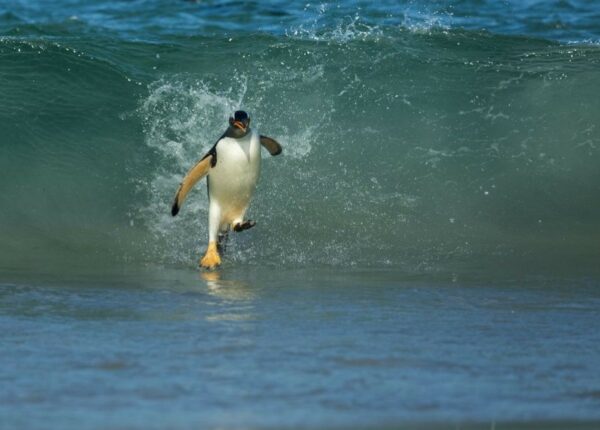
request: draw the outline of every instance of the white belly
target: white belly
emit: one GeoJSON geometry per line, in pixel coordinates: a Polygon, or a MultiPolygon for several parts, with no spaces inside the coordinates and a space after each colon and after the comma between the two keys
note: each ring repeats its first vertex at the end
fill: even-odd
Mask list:
{"type": "Polygon", "coordinates": [[[248,207],[256,187],[260,172],[260,144],[258,132],[253,131],[240,140],[226,137],[220,140],[216,147],[217,157],[217,165],[210,170],[208,183],[211,210],[218,210],[221,226],[230,224],[235,221],[240,221],[248,207]]]}

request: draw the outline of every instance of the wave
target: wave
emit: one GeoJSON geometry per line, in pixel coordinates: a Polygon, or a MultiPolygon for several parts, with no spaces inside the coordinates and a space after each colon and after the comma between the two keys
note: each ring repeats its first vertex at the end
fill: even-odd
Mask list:
{"type": "Polygon", "coordinates": [[[593,45],[569,45],[544,40],[433,26],[424,31],[407,27],[372,27],[352,21],[326,30],[302,30],[279,35],[259,34],[174,37],[162,43],[88,37],[5,37],[0,40],[0,89],[5,101],[0,108],[0,167],[5,176],[0,183],[0,256],[5,266],[52,262],[137,263],[194,265],[205,243],[207,208],[206,188],[198,185],[178,218],[171,218],[168,206],[182,176],[217,139],[232,111],[242,107],[250,112],[254,126],[283,143],[284,155],[273,159],[265,155],[261,180],[249,214],[257,223],[257,228],[233,238],[227,254],[227,264],[354,267],[402,267],[408,270],[432,270],[445,263],[476,265],[506,259],[568,260],[589,268],[596,261],[600,214],[598,101],[600,48],[593,45]]]}

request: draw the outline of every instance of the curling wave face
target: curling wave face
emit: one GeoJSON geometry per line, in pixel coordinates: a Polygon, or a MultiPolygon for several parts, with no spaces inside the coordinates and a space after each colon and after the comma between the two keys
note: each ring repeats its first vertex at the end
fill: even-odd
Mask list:
{"type": "Polygon", "coordinates": [[[226,260],[231,264],[294,266],[374,267],[393,266],[412,271],[434,271],[449,265],[487,270],[502,263],[561,267],[578,272],[592,271],[600,255],[600,127],[600,94],[598,24],[584,2],[562,2],[556,15],[562,26],[547,26],[532,12],[511,4],[504,11],[487,1],[465,26],[471,3],[458,1],[445,9],[417,8],[411,2],[385,10],[375,6],[357,10],[355,2],[284,8],[276,2],[256,4],[243,14],[228,5],[185,2],[156,10],[139,10],[136,1],[120,10],[117,3],[57,7],[46,16],[32,4],[0,8],[0,172],[0,260],[5,269],[16,266],[140,263],[195,266],[207,234],[207,199],[204,185],[197,186],[177,219],[170,218],[169,205],[182,175],[215,143],[232,111],[243,107],[252,116],[252,125],[283,143],[284,155],[264,161],[262,176],[250,213],[258,227],[232,239],[226,260]],[[517,17],[510,26],[501,19],[510,12],[517,17]]]}

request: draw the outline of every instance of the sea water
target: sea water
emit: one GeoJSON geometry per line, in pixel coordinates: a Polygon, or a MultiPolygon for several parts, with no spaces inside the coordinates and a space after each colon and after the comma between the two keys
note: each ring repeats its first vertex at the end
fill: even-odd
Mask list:
{"type": "Polygon", "coordinates": [[[0,428],[113,429],[127,428],[398,428],[595,428],[600,427],[600,341],[597,329],[600,318],[600,6],[590,1],[305,2],[79,1],[6,1],[0,6],[0,428]],[[221,270],[201,273],[196,266],[206,244],[208,200],[203,182],[196,187],[175,219],[169,209],[181,177],[221,136],[228,118],[237,108],[249,112],[253,127],[283,144],[283,154],[273,159],[265,151],[261,179],[248,215],[258,223],[254,229],[230,237],[221,270]]]}

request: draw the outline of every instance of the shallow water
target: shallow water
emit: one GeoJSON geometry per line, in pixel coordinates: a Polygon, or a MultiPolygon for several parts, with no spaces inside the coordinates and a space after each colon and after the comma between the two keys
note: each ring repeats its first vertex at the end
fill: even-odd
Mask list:
{"type": "Polygon", "coordinates": [[[411,279],[394,270],[333,271],[323,270],[267,271],[247,267],[200,275],[190,270],[143,270],[113,274],[81,274],[65,280],[12,273],[13,282],[3,282],[0,289],[1,338],[0,377],[3,387],[0,406],[3,428],[187,428],[376,427],[412,424],[433,428],[441,423],[484,428],[512,424],[519,428],[558,422],[600,423],[600,376],[596,370],[600,349],[600,292],[598,282],[584,279],[520,280],[494,282],[411,279]]]}

